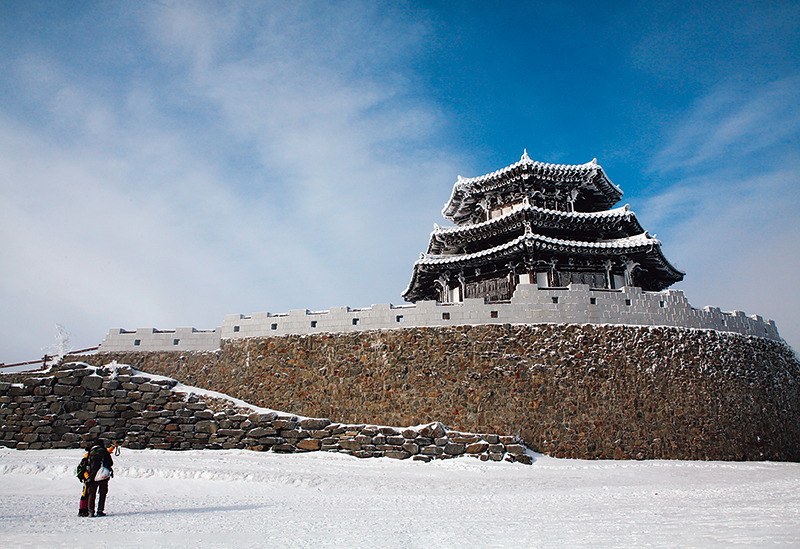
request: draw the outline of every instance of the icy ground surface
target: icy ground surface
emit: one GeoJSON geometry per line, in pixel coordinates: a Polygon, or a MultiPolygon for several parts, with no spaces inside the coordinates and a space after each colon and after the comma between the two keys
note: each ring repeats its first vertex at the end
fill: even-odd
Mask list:
{"type": "Polygon", "coordinates": [[[171,547],[420,547],[800,547],[800,464],[657,461],[593,461],[559,460],[538,456],[532,466],[504,463],[485,463],[469,458],[427,463],[381,459],[359,459],[332,453],[281,455],[243,451],[199,451],[181,452],[124,450],[115,460],[115,477],[110,483],[106,518],[77,518],[80,484],[72,474],[83,452],[75,450],[16,451],[0,448],[0,547],[111,547],[115,549],[171,547]]]}

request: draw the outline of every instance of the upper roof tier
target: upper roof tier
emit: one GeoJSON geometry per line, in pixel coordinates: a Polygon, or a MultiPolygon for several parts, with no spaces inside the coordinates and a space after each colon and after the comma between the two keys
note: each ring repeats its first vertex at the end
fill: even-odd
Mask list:
{"type": "Polygon", "coordinates": [[[507,202],[520,200],[526,196],[533,201],[537,195],[559,197],[571,203],[573,211],[588,212],[607,210],[623,198],[623,191],[611,182],[595,159],[583,165],[565,165],[534,162],[525,151],[519,161],[500,170],[474,178],[459,177],[453,188],[451,196],[441,212],[443,216],[458,225],[473,223],[480,217],[475,210],[487,210],[507,202]]]}

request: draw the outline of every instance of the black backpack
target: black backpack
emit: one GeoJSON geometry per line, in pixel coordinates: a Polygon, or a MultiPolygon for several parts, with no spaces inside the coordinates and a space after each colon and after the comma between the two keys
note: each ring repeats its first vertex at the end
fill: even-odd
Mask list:
{"type": "Polygon", "coordinates": [[[76,469],[76,473],[77,477],[81,482],[85,482],[88,480],[89,472],[89,454],[88,451],[80,462],[76,469]]]}

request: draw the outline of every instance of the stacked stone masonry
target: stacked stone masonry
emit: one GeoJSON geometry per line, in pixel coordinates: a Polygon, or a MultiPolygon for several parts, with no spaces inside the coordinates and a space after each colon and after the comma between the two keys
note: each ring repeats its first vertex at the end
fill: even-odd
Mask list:
{"type": "Polygon", "coordinates": [[[519,284],[511,300],[504,302],[488,302],[483,299],[466,299],[462,302],[445,304],[428,301],[421,301],[411,305],[396,306],[385,304],[359,309],[335,307],[325,311],[312,312],[305,309],[293,310],[286,314],[256,313],[249,316],[238,314],[226,315],[221,327],[206,332],[184,327],[170,332],[143,327],[133,331],[112,328],[100,347],[104,352],[125,351],[184,351],[217,350],[224,340],[289,335],[352,332],[420,327],[455,326],[459,325],[565,323],[620,324],[644,326],[669,326],[716,330],[762,337],[781,341],[775,322],[756,315],[748,316],[742,311],[724,312],[714,307],[693,309],[682,291],[643,292],[639,287],[626,287],[619,290],[594,289],[582,284],[573,284],[565,288],[540,288],[533,284],[519,284]]]}
{"type": "Polygon", "coordinates": [[[80,358],[100,365],[113,359],[147,372],[169,376],[193,386],[220,391],[256,405],[353,424],[414,425],[439,421],[458,431],[506,433],[519,436],[530,449],[557,457],[623,459],[800,460],[800,365],[788,345],[764,338],[685,328],[561,324],[523,325],[506,324],[423,328],[223,340],[220,351],[200,353],[108,353],[80,358]]]}
{"type": "Polygon", "coordinates": [[[78,448],[99,437],[133,449],[148,448],[170,450],[205,449],[246,449],[284,453],[319,451],[339,452],[362,458],[381,457],[427,461],[468,455],[482,460],[505,461],[529,464],[533,461],[515,437],[449,431],[437,422],[415,428],[398,428],[363,424],[357,425],[334,423],[329,419],[307,418],[232,405],[230,400],[209,398],[175,390],[177,380],[138,373],[125,366],[94,367],[83,364],[68,364],[49,375],[38,377],[28,375],[16,376],[21,383],[0,382],[0,444],[19,449],[78,448]]]}

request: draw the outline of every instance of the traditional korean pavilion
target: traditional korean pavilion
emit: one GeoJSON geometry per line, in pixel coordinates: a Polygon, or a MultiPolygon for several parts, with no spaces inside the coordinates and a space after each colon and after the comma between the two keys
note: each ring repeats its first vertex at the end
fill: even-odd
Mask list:
{"type": "Polygon", "coordinates": [[[556,165],[532,161],[526,151],[517,163],[489,174],[473,178],[459,177],[441,214],[456,225],[451,227],[434,226],[426,252],[415,262],[410,283],[402,295],[406,301],[434,300],[445,303],[462,301],[466,298],[483,298],[489,301],[509,300],[518,284],[536,284],[540,287],[565,287],[572,283],[588,284],[591,288],[616,289],[626,286],[636,286],[648,291],[660,291],[683,279],[684,274],[669,263],[662,253],[660,242],[644,230],[628,205],[611,209],[623,197],[623,191],[611,182],[595,159],[583,165],[556,165]]]}

